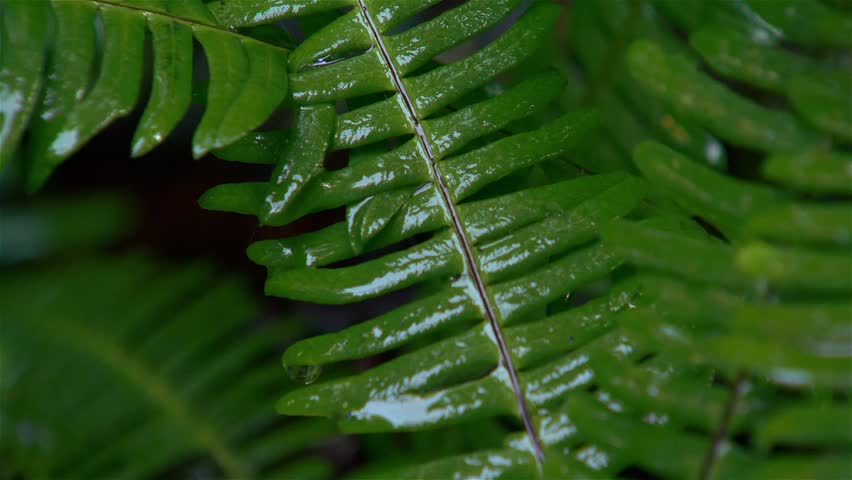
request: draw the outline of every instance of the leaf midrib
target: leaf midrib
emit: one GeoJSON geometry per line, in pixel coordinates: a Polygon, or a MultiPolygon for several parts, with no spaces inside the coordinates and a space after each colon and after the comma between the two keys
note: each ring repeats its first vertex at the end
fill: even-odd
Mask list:
{"type": "Polygon", "coordinates": [[[741,371],[731,385],[730,390],[730,395],[725,405],[715,433],[710,444],[698,476],[698,480],[711,480],[714,470],[722,454],[723,447],[728,438],[728,431],[747,387],[748,375],[741,371]]]}
{"type": "Polygon", "coordinates": [[[183,24],[192,27],[200,27],[215,30],[232,35],[243,41],[253,42],[264,45],[265,47],[277,49],[286,52],[290,52],[290,50],[271,43],[268,43],[240,33],[234,30],[211,23],[207,23],[195,20],[177,16],[164,12],[142,8],[115,2],[112,0],[89,0],[97,6],[104,6],[135,11],[145,15],[154,15],[166,18],[174,22],[183,24]]]}
{"type": "Polygon", "coordinates": [[[407,118],[411,124],[420,147],[420,152],[428,166],[436,186],[441,195],[445,210],[450,217],[452,229],[459,246],[466,265],[466,270],[470,275],[497,344],[503,366],[507,371],[519,409],[519,413],[532,446],[537,460],[542,464],[544,455],[540,439],[536,430],[507,345],[503,333],[474,255],[471,243],[458,214],[450,191],[438,167],[438,163],[410,97],[402,80],[402,75],[393,61],[384,42],[381,31],[376,26],[369,12],[364,0],[356,0],[373,41],[376,45],[388,69],[396,90],[400,96],[407,118]]]}
{"type": "Polygon", "coordinates": [[[209,451],[210,455],[223,470],[227,477],[245,479],[250,473],[250,468],[239,459],[236,454],[220,437],[215,427],[199,417],[192,414],[190,407],[176,392],[173,386],[163,381],[149,368],[142,362],[99,333],[78,325],[69,318],[64,321],[52,322],[48,335],[66,340],[71,345],[99,360],[107,367],[126,379],[143,393],[164,412],[187,430],[196,443],[209,451]]]}

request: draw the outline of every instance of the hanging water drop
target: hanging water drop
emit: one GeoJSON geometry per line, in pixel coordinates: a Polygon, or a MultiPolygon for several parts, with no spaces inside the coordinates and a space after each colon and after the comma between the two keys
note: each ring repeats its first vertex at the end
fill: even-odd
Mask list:
{"type": "Polygon", "coordinates": [[[303,365],[289,366],[285,364],[285,368],[291,380],[305,385],[310,384],[317,380],[322,372],[322,366],[318,365],[303,365]]]}

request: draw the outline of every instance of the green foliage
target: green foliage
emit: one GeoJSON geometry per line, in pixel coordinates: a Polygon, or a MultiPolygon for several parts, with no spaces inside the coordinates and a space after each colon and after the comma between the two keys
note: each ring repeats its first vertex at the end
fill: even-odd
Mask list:
{"type": "MultiPolygon", "coordinates": [[[[563,357],[566,366],[547,371],[548,378],[570,371],[574,375],[554,382],[570,392],[563,403],[537,411],[537,428],[549,453],[542,470],[524,452],[525,437],[508,437],[505,449],[477,452],[434,462],[402,474],[399,478],[441,478],[460,473],[472,477],[511,478],[541,474],[546,478],[604,478],[641,472],[667,478],[842,478],[849,471],[849,360],[852,265],[849,238],[852,228],[847,127],[849,121],[848,52],[826,54],[818,69],[806,64],[812,58],[774,44],[756,43],[738,34],[735,25],[754,35],[771,24],[755,22],[749,10],[728,10],[734,3],[659,2],[658,6],[684,28],[698,31],[690,39],[712,68],[737,70],[732,79],[788,96],[792,112],[766,108],[766,101],[747,98],[697,69],[697,60],[656,17],[656,10],[638,3],[573,1],[573,48],[583,67],[589,96],[601,104],[608,139],[583,145],[600,163],[585,162],[586,168],[605,170],[619,161],[605,161],[612,144],[633,157],[635,167],[649,180],[657,217],[640,221],[616,221],[602,228],[603,249],[633,266],[622,274],[634,273],[610,291],[629,292],[630,309],[593,315],[594,322],[577,319],[563,333],[591,332],[577,348],[563,357]],[[732,179],[723,160],[739,147],[769,154],[754,180],[732,179]],[[836,90],[821,105],[798,100],[804,82],[821,85],[845,78],[847,88],[836,90]],[[691,217],[722,233],[726,241],[705,233],[691,217]],[[733,48],[729,41],[747,42],[733,48]]],[[[806,46],[846,48],[842,14],[818,17],[820,28],[788,24],[769,29],[806,46]]],[[[496,393],[463,396],[464,387],[483,389],[481,382],[470,382],[456,390],[457,397],[427,394],[424,401],[404,402],[409,409],[465,417],[475,398],[489,409],[496,393]]],[[[595,305],[594,301],[559,315],[577,314],[595,305]]],[[[358,411],[342,422],[347,426],[364,416],[358,411]]],[[[429,365],[451,356],[450,346],[429,365]]],[[[533,338],[561,338],[557,330],[533,338]]],[[[774,2],[793,9],[804,2],[774,2]]],[[[526,380],[528,400],[532,389],[540,383],[526,380]]],[[[755,10],[774,9],[762,3],[755,10]]]]}
{"type": "MultiPolygon", "coordinates": [[[[208,192],[200,201],[205,207],[255,214],[264,225],[283,225],[311,213],[346,206],[346,220],[301,236],[260,242],[249,247],[249,257],[270,269],[266,290],[268,294],[327,304],[352,303],[436,280],[441,283],[432,294],[366,322],[294,345],[283,357],[287,368],[310,368],[417,345],[429,345],[360,374],[310,386],[284,396],[277,405],[282,413],[337,417],[344,432],[408,431],[439,427],[486,416],[509,416],[524,424],[530,437],[527,466],[534,466],[542,448],[531,411],[564,397],[563,381],[579,373],[564,355],[576,345],[540,337],[542,332],[564,330],[577,315],[548,315],[547,305],[609,274],[620,263],[596,241],[597,226],[632,212],[644,193],[641,182],[621,175],[568,179],[578,173],[550,177],[540,186],[522,180],[565,154],[596,126],[596,115],[581,110],[541,124],[533,119],[522,130],[511,125],[542,111],[559,95],[563,85],[553,72],[531,73],[504,87],[499,95],[475,96],[490,80],[529,59],[551,31],[560,9],[546,2],[534,2],[498,39],[453,63],[428,65],[437,54],[502,21],[519,2],[473,1],[396,34],[387,33],[436,2],[395,2],[396,10],[385,10],[381,2],[362,2],[306,39],[290,56],[292,96],[299,108],[293,129],[286,135],[258,135],[219,154],[231,160],[250,160],[259,147],[277,164],[269,183],[223,185],[208,192]],[[335,171],[323,168],[326,152],[351,149],[348,165],[335,171]],[[336,115],[329,101],[354,106],[336,115]],[[512,183],[499,182],[514,175],[512,183]]],[[[584,316],[626,307],[626,295],[600,299],[584,316]]],[[[577,334],[577,345],[608,327],[590,324],[589,333],[577,334]]],[[[237,18],[241,2],[225,2],[220,6],[237,18]]]]}
{"type": "MultiPolygon", "coordinates": [[[[375,468],[362,472],[365,478],[606,478],[649,474],[661,478],[841,478],[849,472],[850,319],[852,286],[852,156],[850,17],[843,0],[650,0],[573,0],[568,28],[571,59],[542,58],[562,8],[547,0],[472,0],[436,13],[437,0],[216,0],[183,14],[175,1],[139,2],[133,9],[95,0],[53,9],[100,9],[105,27],[103,68],[110,80],[104,91],[123,90],[122,72],[108,70],[109,21],[129,24],[114,31],[141,40],[143,9],[155,40],[155,90],[158,71],[175,73],[188,103],[187,58],[158,68],[154,17],[204,44],[212,72],[207,114],[196,134],[196,154],[224,146],[214,153],[225,160],[271,165],[270,181],[219,185],[200,199],[205,208],[254,215],[262,226],[287,226],[315,213],[344,210],[343,219],[311,232],[251,244],[248,257],[268,269],[266,293],[274,296],[325,304],[351,304],[418,286],[422,295],[373,319],[293,344],[283,355],[285,367],[315,383],[285,393],[276,403],[283,414],[329,417],[346,433],[414,432],[503,418],[514,428],[501,445],[389,471],[375,468]],[[285,19],[299,21],[307,37],[290,52],[249,39],[269,37],[269,24],[285,19]],[[353,374],[323,379],[321,367],[392,352],[391,360],[353,374]],[[292,128],[244,135],[284,102],[295,110],[292,128]],[[268,53],[282,88],[269,88],[248,52],[268,53]],[[477,50],[465,42],[487,31],[497,37],[477,50]],[[343,157],[346,165],[334,168],[328,159],[343,157]]],[[[4,14],[5,35],[24,46],[43,45],[44,25],[29,21],[42,7],[17,7],[4,14]]],[[[23,81],[13,92],[26,100],[2,132],[16,140],[34,108],[38,81],[23,81]]],[[[171,128],[182,113],[151,101],[145,118],[171,128]]],[[[16,79],[34,57],[8,54],[3,48],[3,73],[16,79]]],[[[94,112],[110,105],[90,97],[94,112]]]]}
{"type": "Polygon", "coordinates": [[[150,34],[153,51],[152,89],[132,144],[132,156],[141,156],[162,142],[172,132],[191,104],[193,73],[193,38],[202,44],[210,69],[205,113],[193,136],[193,152],[196,157],[232,143],[265,121],[287,95],[286,50],[221,27],[201,0],[2,0],[2,49],[0,56],[0,104],[4,110],[0,122],[0,168],[18,148],[25,128],[30,132],[25,151],[28,189],[39,189],[54,169],[115,119],[133,112],[141,92],[146,32],[150,34]],[[101,28],[103,37],[96,38],[101,28]]]}
{"type": "Polygon", "coordinates": [[[654,190],[674,202],[673,208],[719,231],[725,240],[636,222],[616,222],[602,229],[603,242],[642,274],[636,279],[646,303],[624,314],[619,324],[641,345],[654,350],[650,363],[665,362],[655,376],[632,373],[612,383],[610,374],[599,376],[609,398],[625,403],[607,411],[610,438],[602,440],[607,447],[631,445],[629,438],[645,423],[659,423],[658,432],[677,440],[669,455],[692,463],[677,472],[672,457],[655,464],[651,458],[636,458],[632,465],[661,476],[716,478],[840,478],[848,472],[848,413],[852,264],[848,239],[852,226],[852,205],[849,201],[848,113],[834,114],[850,104],[848,35],[838,34],[849,17],[837,12],[828,16],[818,2],[672,2],[661,0],[634,12],[619,11],[617,4],[594,10],[591,2],[576,2],[575,24],[593,33],[578,31],[573,47],[581,59],[593,34],[626,23],[629,40],[617,39],[604,49],[619,67],[608,67],[612,74],[586,77],[606,84],[594,88],[626,105],[604,120],[616,141],[631,148],[642,138],[658,140],[638,143],[632,155],[634,164],[654,190]],[[767,153],[757,168],[711,170],[719,166],[656,130],[628,138],[618,124],[640,125],[657,111],[630,102],[629,88],[636,88],[671,112],[672,121],[702,126],[745,163],[767,153]],[[731,392],[714,396],[705,384],[678,390],[668,412],[658,386],[667,373],[689,367],[695,369],[692,380],[709,374],[711,391],[725,385],[731,392]],[[802,8],[806,3],[813,13],[814,26],[778,20],[775,8],[802,8]],[[673,42],[658,18],[659,11],[688,34],[695,52],[673,42]],[[822,85],[831,107],[802,100],[804,85],[822,85]],[[697,430],[713,440],[692,451],[690,445],[697,430]],[[719,75],[729,77],[727,84],[702,72],[702,61],[719,75]],[[748,97],[730,87],[738,81],[756,90],[748,97]],[[790,107],[779,108],[771,95],[784,95],[790,107]],[[802,53],[807,46],[844,49],[802,53]],[[747,180],[733,177],[732,172],[755,171],[747,180]],[[779,42],[800,42],[800,50],[779,42]],[[654,422],[645,415],[648,410],[656,412],[654,422]],[[700,420],[698,412],[715,412],[700,420]]]}
{"type": "Polygon", "coordinates": [[[137,214],[134,206],[125,194],[99,192],[70,199],[61,195],[38,199],[24,205],[0,206],[0,267],[7,267],[60,253],[73,254],[111,245],[134,228],[137,214]],[[83,221],[79,219],[97,219],[97,222],[83,221]]]}
{"type": "Polygon", "coordinates": [[[0,273],[0,315],[3,319],[3,335],[0,340],[3,404],[0,421],[3,426],[0,448],[4,461],[0,477],[49,478],[146,478],[172,471],[185,478],[328,478],[331,469],[324,459],[292,456],[334,435],[333,425],[319,421],[278,421],[270,406],[280,391],[282,372],[271,359],[282,341],[295,335],[293,322],[277,327],[251,327],[249,321],[256,317],[253,298],[242,283],[203,264],[175,268],[162,265],[146,256],[135,256],[78,260],[69,265],[0,273]]]}

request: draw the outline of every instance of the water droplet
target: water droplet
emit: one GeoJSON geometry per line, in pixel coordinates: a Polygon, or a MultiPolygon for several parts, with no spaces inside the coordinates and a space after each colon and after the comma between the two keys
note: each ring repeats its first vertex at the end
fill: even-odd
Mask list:
{"type": "Polygon", "coordinates": [[[422,192],[426,191],[432,187],[432,182],[427,182],[418,187],[413,194],[413,195],[417,195],[422,193],[422,192]]]}
{"type": "Polygon", "coordinates": [[[316,59],[309,67],[319,67],[326,66],[338,63],[349,58],[348,56],[340,54],[334,54],[330,55],[327,55],[316,59]]]}
{"type": "Polygon", "coordinates": [[[322,371],[322,366],[318,365],[302,365],[290,366],[284,365],[291,380],[306,385],[312,383],[318,379],[322,371]]]}
{"type": "Polygon", "coordinates": [[[449,280],[452,287],[467,286],[472,285],[471,279],[467,272],[463,272],[457,275],[451,276],[449,280]]]}
{"type": "Polygon", "coordinates": [[[300,70],[306,70],[307,68],[327,66],[341,62],[362,55],[371,51],[374,47],[373,46],[364,49],[346,50],[333,52],[315,59],[314,62],[303,68],[300,70]]]}
{"type": "Polygon", "coordinates": [[[617,310],[619,311],[623,309],[624,307],[632,309],[637,307],[637,306],[641,300],[643,294],[641,290],[635,290],[629,294],[629,297],[626,305],[623,307],[620,306],[617,310]]]}
{"type": "Polygon", "coordinates": [[[757,295],[761,297],[765,297],[769,296],[771,292],[770,285],[767,278],[762,277],[755,279],[754,286],[754,290],[757,294],[757,295]]]}

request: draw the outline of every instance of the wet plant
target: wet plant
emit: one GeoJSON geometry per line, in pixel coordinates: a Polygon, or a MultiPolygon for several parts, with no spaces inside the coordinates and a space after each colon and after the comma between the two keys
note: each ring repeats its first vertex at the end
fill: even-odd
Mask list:
{"type": "Polygon", "coordinates": [[[279,0],[14,2],[3,2],[2,96],[15,106],[2,116],[0,160],[17,158],[32,189],[42,184],[54,167],[114,119],[132,111],[140,92],[147,36],[153,52],[151,91],[132,146],[134,156],[151,150],[173,130],[195,95],[207,105],[192,141],[196,157],[211,152],[224,161],[269,165],[269,180],[222,184],[201,196],[202,208],[255,216],[262,228],[323,221],[308,232],[249,244],[248,258],[267,269],[266,295],[319,304],[344,305],[416,290],[403,304],[344,328],[298,341],[283,353],[284,368],[302,383],[269,403],[286,416],[330,417],[342,433],[376,435],[502,423],[503,443],[400,466],[375,464],[360,475],[396,478],[834,478],[849,473],[850,407],[849,339],[852,284],[852,113],[852,14],[845,0],[573,1],[470,0],[462,3],[433,0],[279,0]],[[209,80],[192,82],[193,38],[199,42],[209,65],[209,80]],[[259,126],[283,110],[293,117],[283,126],[259,126]],[[370,357],[383,359],[365,370],[354,368],[370,357]]]}

